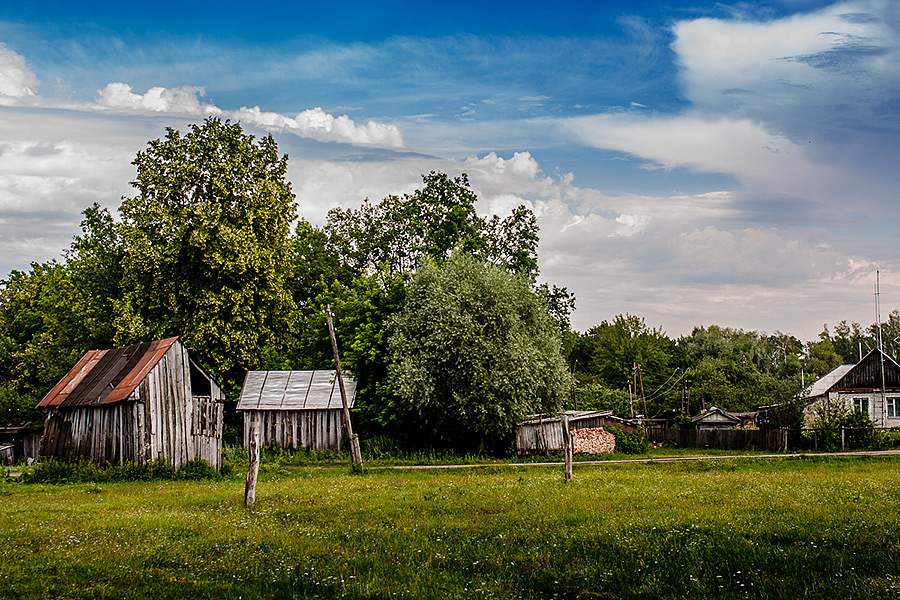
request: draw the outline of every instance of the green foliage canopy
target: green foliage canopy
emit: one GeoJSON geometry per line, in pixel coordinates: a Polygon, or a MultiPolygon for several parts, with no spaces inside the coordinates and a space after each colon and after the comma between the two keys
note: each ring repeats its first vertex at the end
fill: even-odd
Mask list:
{"type": "Polygon", "coordinates": [[[531,289],[526,279],[467,255],[457,253],[444,263],[426,262],[410,280],[403,310],[392,319],[394,328],[389,341],[389,382],[402,404],[397,408],[411,416],[407,422],[424,440],[462,449],[489,446],[495,449],[510,441],[516,423],[529,413],[556,411],[560,408],[569,385],[569,377],[560,350],[559,334],[543,302],[531,289]]]}
{"type": "Polygon", "coordinates": [[[230,388],[234,388],[244,369],[265,367],[266,355],[277,352],[290,328],[294,302],[287,288],[288,237],[295,212],[294,195],[285,179],[287,156],[279,156],[275,141],[269,136],[256,141],[238,126],[212,118],[182,134],[170,128],[165,138],[150,142],[149,147],[137,155],[136,196],[124,199],[120,211],[122,218],[120,234],[124,251],[121,300],[116,303],[116,342],[122,344],[179,334],[210,363],[211,370],[230,388]]]}

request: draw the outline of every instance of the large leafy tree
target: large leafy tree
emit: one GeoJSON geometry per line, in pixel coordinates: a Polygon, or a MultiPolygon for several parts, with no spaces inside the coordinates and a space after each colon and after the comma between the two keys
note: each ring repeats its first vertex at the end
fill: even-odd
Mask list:
{"type": "Polygon", "coordinates": [[[38,401],[96,340],[94,326],[83,294],[64,265],[52,261],[44,264],[33,263],[29,271],[13,271],[0,287],[0,425],[11,420],[37,420],[40,415],[34,408],[38,401]]]}
{"type": "Polygon", "coordinates": [[[690,391],[692,412],[698,410],[701,404],[714,405],[727,410],[751,410],[759,406],[785,403],[801,390],[801,363],[799,356],[803,346],[797,339],[783,334],[763,335],[756,332],[713,325],[708,327],[695,327],[691,334],[678,340],[679,356],[686,371],[686,381],[690,391]]]}
{"type": "Polygon", "coordinates": [[[408,429],[430,443],[464,449],[502,449],[510,440],[516,423],[528,413],[553,411],[560,408],[569,385],[569,377],[560,350],[560,334],[543,301],[531,288],[527,279],[465,254],[456,254],[443,263],[427,261],[410,280],[403,309],[393,319],[393,330],[389,340],[389,381],[398,400],[395,412],[408,429]]]}
{"type": "MultiPolygon", "coordinates": [[[[628,314],[616,316],[612,321],[605,321],[588,331],[590,350],[590,370],[606,385],[615,389],[626,389],[634,380],[635,365],[639,365],[641,377],[646,395],[659,395],[658,401],[666,391],[665,384],[672,381],[672,370],[669,365],[674,345],[661,329],[648,327],[643,318],[628,314]]],[[[661,402],[651,402],[650,410],[654,410],[660,408],[661,402]]]]}
{"type": "Polygon", "coordinates": [[[124,256],[122,267],[122,299],[116,303],[116,342],[123,344],[150,338],[181,334],[188,345],[199,351],[215,373],[232,389],[245,369],[264,367],[270,357],[279,355],[282,342],[289,337],[294,303],[287,287],[290,224],[295,215],[294,195],[285,179],[288,156],[279,156],[276,143],[270,136],[257,140],[243,132],[239,125],[213,118],[194,126],[184,135],[170,127],[164,139],[153,140],[136,158],[137,176],[133,184],[138,193],[121,204],[121,237],[124,256]]]}
{"type": "Polygon", "coordinates": [[[452,178],[439,171],[423,176],[423,187],[410,194],[389,196],[376,203],[366,200],[359,209],[331,209],[325,229],[331,245],[347,267],[358,273],[371,272],[383,268],[391,275],[413,273],[424,259],[445,260],[455,252],[471,254],[524,275],[533,281],[537,274],[538,227],[533,212],[523,206],[516,207],[506,218],[495,215],[488,220],[478,216],[475,207],[477,196],[471,188],[466,174],[452,178]]]}

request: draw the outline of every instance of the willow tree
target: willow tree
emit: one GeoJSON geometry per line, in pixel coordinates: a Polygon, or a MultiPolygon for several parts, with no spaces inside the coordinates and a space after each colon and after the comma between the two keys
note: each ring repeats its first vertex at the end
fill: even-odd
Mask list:
{"type": "Polygon", "coordinates": [[[569,387],[569,376],[560,349],[560,333],[542,297],[533,291],[527,278],[460,252],[442,263],[427,261],[410,280],[402,310],[393,318],[389,349],[389,382],[398,402],[394,408],[405,417],[404,423],[418,440],[459,449],[481,449],[502,450],[510,442],[517,422],[528,414],[558,410],[569,387]]]}
{"type": "Polygon", "coordinates": [[[264,367],[268,356],[276,354],[289,326],[294,303],[286,286],[290,225],[297,210],[289,183],[285,179],[288,156],[279,156],[276,142],[269,136],[257,140],[243,132],[239,125],[213,118],[192,127],[185,135],[169,127],[165,138],[153,141],[136,157],[137,177],[132,183],[138,193],[121,204],[121,235],[124,252],[122,271],[122,296],[116,307],[117,342],[122,344],[180,334],[189,346],[199,351],[219,377],[233,387],[243,369],[264,367]]]}

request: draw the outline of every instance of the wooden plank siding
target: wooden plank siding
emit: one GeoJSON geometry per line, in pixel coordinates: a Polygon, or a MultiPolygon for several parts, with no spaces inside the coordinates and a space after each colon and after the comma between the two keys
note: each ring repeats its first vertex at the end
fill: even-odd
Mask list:
{"type": "Polygon", "coordinates": [[[266,410],[244,411],[244,448],[249,447],[249,421],[254,414],[260,423],[260,447],[281,447],[287,449],[308,448],[318,450],[340,450],[342,437],[341,411],[330,409],[306,410],[266,410]]]}

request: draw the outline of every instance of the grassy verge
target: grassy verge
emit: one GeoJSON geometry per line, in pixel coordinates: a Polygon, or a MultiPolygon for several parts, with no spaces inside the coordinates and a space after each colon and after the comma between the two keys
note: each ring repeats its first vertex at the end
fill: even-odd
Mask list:
{"type": "Polygon", "coordinates": [[[896,459],[829,459],[583,466],[567,485],[558,469],[497,467],[437,472],[375,471],[353,476],[346,470],[272,470],[262,474],[254,510],[242,508],[242,479],[51,485],[0,482],[0,597],[35,598],[511,598],[783,598],[810,597],[881,598],[900,594],[894,578],[900,568],[900,462],[896,459]]]}

